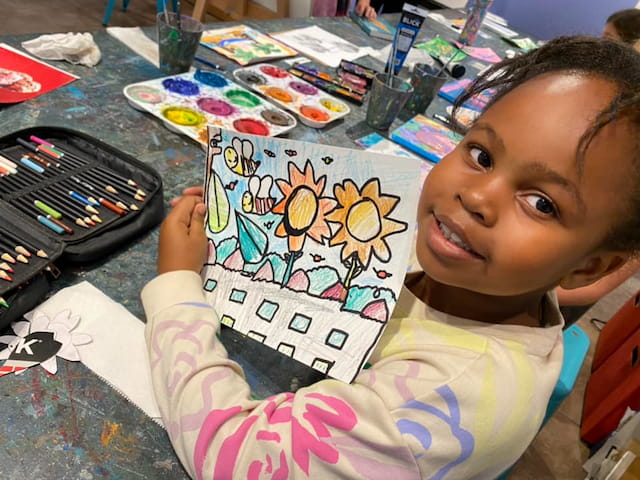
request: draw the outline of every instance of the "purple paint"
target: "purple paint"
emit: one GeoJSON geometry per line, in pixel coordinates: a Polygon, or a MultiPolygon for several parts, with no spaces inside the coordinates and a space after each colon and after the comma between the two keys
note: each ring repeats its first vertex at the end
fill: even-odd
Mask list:
{"type": "Polygon", "coordinates": [[[195,83],[191,81],[180,78],[168,78],[163,80],[162,84],[165,89],[171,92],[186,96],[191,96],[199,94],[200,90],[199,86],[195,83]]]}
{"type": "Polygon", "coordinates": [[[236,111],[235,108],[228,103],[218,99],[210,97],[205,97],[197,100],[197,104],[200,109],[211,114],[218,116],[226,116],[230,115],[236,111]]]}
{"type": "Polygon", "coordinates": [[[309,84],[295,81],[289,82],[289,87],[293,90],[304,95],[313,95],[317,94],[318,90],[317,88],[309,84]]]}
{"type": "Polygon", "coordinates": [[[198,81],[212,87],[217,88],[223,87],[227,85],[228,81],[222,76],[218,74],[213,72],[205,71],[198,69],[193,77],[198,81]]]}

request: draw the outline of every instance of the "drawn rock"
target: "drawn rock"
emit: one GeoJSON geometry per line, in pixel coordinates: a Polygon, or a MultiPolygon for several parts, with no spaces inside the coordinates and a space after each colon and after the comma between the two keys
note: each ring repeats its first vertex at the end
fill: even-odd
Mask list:
{"type": "Polygon", "coordinates": [[[244,268],[244,260],[242,255],[240,249],[236,249],[225,261],[223,265],[226,269],[234,271],[242,271],[244,268]]]}
{"type": "Polygon", "coordinates": [[[389,317],[389,313],[387,305],[384,300],[376,300],[366,305],[362,312],[362,316],[375,320],[383,322],[387,321],[389,317]]]}
{"type": "Polygon", "coordinates": [[[263,264],[253,276],[253,280],[261,280],[270,282],[274,282],[274,273],[272,265],[269,261],[265,261],[263,264]]]}
{"type": "Polygon", "coordinates": [[[301,291],[305,292],[308,291],[309,285],[309,279],[305,272],[299,269],[294,272],[291,276],[286,286],[291,289],[297,291],[301,291]]]}
{"type": "Polygon", "coordinates": [[[346,298],[348,293],[346,289],[341,282],[336,282],[335,284],[325,290],[320,296],[322,298],[328,298],[338,300],[344,302],[346,298]]]}

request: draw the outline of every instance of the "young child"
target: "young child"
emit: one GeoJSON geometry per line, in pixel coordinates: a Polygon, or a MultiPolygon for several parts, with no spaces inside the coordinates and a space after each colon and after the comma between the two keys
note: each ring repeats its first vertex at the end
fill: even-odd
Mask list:
{"type": "Polygon", "coordinates": [[[418,208],[417,257],[424,271],[408,275],[393,316],[369,361],[373,367],[362,372],[352,385],[327,379],[293,393],[281,393],[261,401],[253,400],[240,368],[230,360],[216,336],[220,324],[214,307],[205,304],[199,274],[207,250],[203,222],[204,206],[198,196],[184,195],[161,226],[157,277],[144,288],[142,297],[148,321],[146,331],[155,392],[170,438],[184,466],[195,479],[494,479],[518,459],[538,431],[562,364],[562,321],[553,291],[559,284],[567,289],[584,286],[617,269],[640,245],[640,198],[637,142],[640,123],[640,54],[620,43],[585,37],[567,37],[554,40],[531,53],[501,62],[472,84],[471,95],[489,87],[498,90],[492,102],[453,152],[435,166],[425,182],[418,208]]]}
{"type": "Polygon", "coordinates": [[[626,43],[632,45],[635,49],[640,49],[640,9],[632,8],[618,11],[608,17],[603,32],[603,36],[608,38],[626,43]]]}

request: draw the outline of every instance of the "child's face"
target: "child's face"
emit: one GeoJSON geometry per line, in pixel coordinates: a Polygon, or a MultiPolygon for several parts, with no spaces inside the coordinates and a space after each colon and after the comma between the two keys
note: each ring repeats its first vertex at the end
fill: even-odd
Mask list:
{"type": "Polygon", "coordinates": [[[620,121],[608,125],[595,137],[584,158],[583,175],[577,171],[576,152],[579,139],[591,125],[596,115],[608,105],[615,92],[612,84],[603,80],[556,73],[539,77],[525,83],[506,95],[482,115],[457,148],[435,166],[425,182],[418,210],[417,257],[425,272],[433,279],[441,283],[489,295],[513,296],[546,291],[558,285],[568,274],[597,268],[601,244],[608,231],[616,225],[623,211],[621,199],[629,198],[632,145],[629,125],[620,121]]]}

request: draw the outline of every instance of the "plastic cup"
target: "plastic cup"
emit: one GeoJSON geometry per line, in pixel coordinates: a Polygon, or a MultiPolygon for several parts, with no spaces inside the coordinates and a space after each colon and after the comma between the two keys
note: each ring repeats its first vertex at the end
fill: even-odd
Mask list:
{"type": "Polygon", "coordinates": [[[178,28],[178,15],[174,13],[158,13],[157,18],[157,33],[159,52],[159,68],[162,73],[169,75],[185,72],[190,69],[202,35],[203,29],[202,23],[188,16],[180,15],[180,24],[178,28]]]}
{"type": "Polygon", "coordinates": [[[440,68],[433,67],[427,64],[417,63],[414,66],[410,82],[414,89],[414,93],[407,102],[405,108],[410,111],[417,114],[423,114],[441,87],[450,77],[447,72],[440,68]]]}
{"type": "Polygon", "coordinates": [[[398,115],[413,92],[413,88],[410,83],[396,76],[392,76],[391,84],[388,84],[388,73],[378,73],[373,80],[369,97],[369,101],[366,116],[366,121],[369,126],[378,130],[387,130],[398,115]]]}

